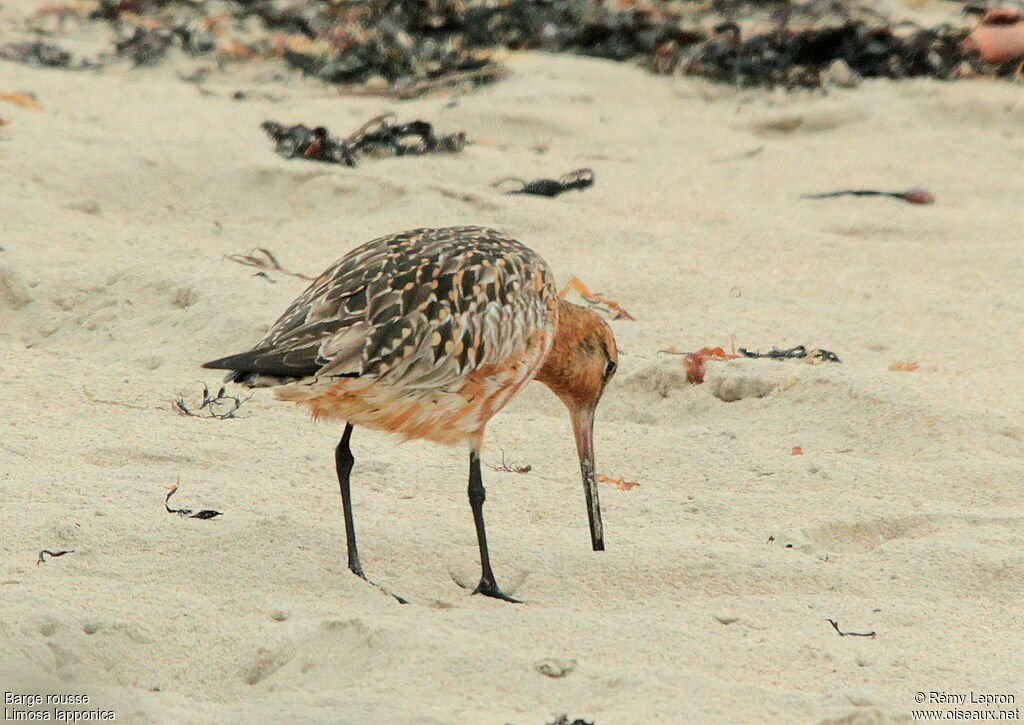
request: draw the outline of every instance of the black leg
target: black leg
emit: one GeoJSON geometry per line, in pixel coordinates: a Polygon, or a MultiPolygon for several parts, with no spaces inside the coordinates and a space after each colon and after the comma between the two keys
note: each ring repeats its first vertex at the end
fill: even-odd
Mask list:
{"type": "Polygon", "coordinates": [[[350,475],[355,462],[351,451],[350,442],[353,427],[350,423],[346,425],[342,438],[336,448],[335,454],[336,466],[343,506],[343,510],[346,534],[348,565],[350,571],[388,594],[401,603],[408,603],[404,599],[388,591],[368,580],[363,571],[358,554],[351,503],[350,486],[350,475]]]}
{"type": "Polygon", "coordinates": [[[468,495],[474,518],[480,553],[482,575],[479,583],[473,593],[517,603],[519,601],[503,592],[498,587],[490,563],[483,514],[483,506],[486,496],[482,481],[480,461],[477,451],[471,451],[469,476],[468,495]]]}
{"type": "Polygon", "coordinates": [[[351,505],[350,486],[350,475],[355,462],[351,451],[350,443],[353,426],[347,423],[342,437],[336,448],[335,454],[336,466],[342,500],[346,535],[348,563],[348,568],[359,577],[366,579],[359,560],[351,505]]]}

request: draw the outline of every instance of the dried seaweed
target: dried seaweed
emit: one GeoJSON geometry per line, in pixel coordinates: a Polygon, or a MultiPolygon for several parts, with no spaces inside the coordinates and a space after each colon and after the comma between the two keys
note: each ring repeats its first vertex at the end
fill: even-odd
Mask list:
{"type": "Polygon", "coordinates": [[[191,509],[184,508],[176,509],[169,507],[169,499],[178,491],[180,480],[171,487],[165,497],[165,508],[168,513],[176,514],[182,517],[201,519],[211,519],[224,514],[218,511],[206,509],[195,512],[191,509]]]}
{"type": "Polygon", "coordinates": [[[837,633],[841,636],[847,636],[864,637],[875,638],[878,634],[874,631],[863,633],[858,632],[842,631],[835,620],[830,619],[826,619],[837,633]]]}
{"type": "Polygon", "coordinates": [[[821,199],[845,196],[881,196],[895,198],[913,204],[929,205],[935,202],[935,196],[925,189],[916,188],[901,192],[891,192],[875,190],[853,189],[813,194],[805,194],[800,198],[811,199],[821,199]]]}
{"type": "Polygon", "coordinates": [[[450,134],[435,134],[431,123],[421,120],[416,120],[402,124],[397,123],[394,114],[383,114],[370,120],[345,139],[344,143],[354,154],[369,155],[384,155],[390,153],[399,156],[440,152],[455,153],[463,150],[467,142],[465,132],[461,131],[450,134]]]}
{"type": "Polygon", "coordinates": [[[15,92],[13,93],[0,93],[0,101],[12,103],[21,107],[36,110],[42,110],[43,106],[39,103],[35,94],[24,92],[15,92]]]}
{"type": "Polygon", "coordinates": [[[688,382],[695,384],[703,383],[706,373],[706,362],[711,361],[726,361],[741,358],[804,359],[810,362],[841,362],[835,353],[822,349],[809,350],[803,345],[781,350],[773,348],[769,353],[753,352],[744,348],[736,349],[734,344],[729,354],[721,347],[705,347],[695,352],[686,353],[674,346],[658,351],[660,353],[685,356],[684,361],[688,382]]]}
{"type": "Polygon", "coordinates": [[[706,364],[708,360],[725,361],[739,358],[741,355],[733,353],[726,353],[722,347],[705,347],[695,352],[685,354],[684,363],[686,370],[687,381],[693,384],[703,384],[706,373],[706,364]]]}
{"type": "Polygon", "coordinates": [[[0,59],[9,60],[35,66],[67,68],[76,67],[72,54],[50,43],[37,40],[35,41],[10,43],[0,46],[0,59]]]}
{"type": "Polygon", "coordinates": [[[506,472],[524,474],[528,473],[532,471],[532,465],[528,464],[524,466],[521,466],[511,462],[506,463],[504,451],[502,448],[501,453],[501,464],[498,466],[489,466],[493,471],[500,472],[506,472]]]}
{"type": "Polygon", "coordinates": [[[567,173],[556,179],[543,178],[528,182],[515,177],[508,177],[492,184],[492,187],[497,188],[502,184],[512,181],[520,184],[521,188],[508,190],[505,194],[522,194],[553,197],[570,190],[581,190],[591,187],[595,182],[594,172],[588,168],[582,168],[567,173]]]}
{"type": "MultiPolygon", "coordinates": [[[[236,254],[229,254],[224,257],[231,261],[248,266],[255,267],[265,271],[272,271],[310,281],[316,278],[300,273],[290,271],[282,267],[275,255],[268,249],[261,247],[256,247],[248,255],[236,254]]],[[[261,272],[265,276],[273,282],[273,279],[261,272]]]]}
{"type": "Polygon", "coordinates": [[[967,64],[979,71],[1013,77],[1015,63],[993,63],[989,45],[963,43],[971,29],[946,25],[924,27],[905,22],[896,24],[860,3],[718,2],[697,6],[687,3],[590,2],[586,0],[369,0],[348,3],[335,0],[98,0],[98,4],[50,3],[29,19],[28,28],[52,37],[75,23],[103,22],[111,26],[115,40],[111,51],[88,63],[50,42],[11,43],[0,50],[1,56],[39,65],[74,67],[124,58],[139,66],[159,62],[173,49],[195,57],[213,57],[218,63],[268,57],[330,84],[361,87],[364,92],[407,98],[443,88],[473,87],[500,78],[505,73],[495,58],[497,48],[546,50],[641,63],[656,73],[682,73],[740,85],[818,87],[828,82],[828,67],[841,61],[855,77],[961,77],[967,64]]]}
{"type": "Polygon", "coordinates": [[[126,56],[136,65],[152,65],[162,58],[175,43],[175,34],[171,28],[159,27],[152,28],[139,26],[129,28],[127,33],[116,41],[115,48],[118,55],[126,56]]]}
{"type": "Polygon", "coordinates": [[[739,348],[740,355],[747,358],[792,359],[806,359],[810,361],[841,363],[841,361],[834,352],[818,348],[809,350],[803,345],[799,345],[792,348],[782,350],[773,348],[769,353],[752,352],[744,348],[739,348]]]}
{"type": "Polygon", "coordinates": [[[620,491],[627,491],[640,485],[638,482],[626,480],[624,477],[614,478],[598,473],[595,478],[597,482],[603,482],[614,483],[620,491]]]}
{"type": "Polygon", "coordinates": [[[465,133],[435,134],[432,124],[422,120],[416,120],[406,123],[397,123],[393,114],[384,114],[370,120],[343,140],[334,139],[325,127],[310,128],[300,124],[288,127],[273,121],[265,121],[261,127],[275,141],[277,153],[286,158],[303,158],[308,160],[356,166],[359,156],[380,156],[390,154],[399,156],[446,152],[451,153],[461,152],[467,143],[465,133]]]}
{"type": "Polygon", "coordinates": [[[325,127],[309,128],[302,124],[287,127],[272,121],[265,121],[261,127],[276,144],[276,152],[285,158],[302,158],[314,161],[343,164],[350,166],[356,166],[355,157],[344,144],[333,139],[325,127]]]}
{"type": "Polygon", "coordinates": [[[591,721],[586,721],[581,718],[577,718],[570,721],[568,715],[563,714],[556,717],[556,719],[546,725],[595,725],[595,723],[591,721]]]}
{"type": "Polygon", "coordinates": [[[559,293],[559,298],[564,298],[570,290],[576,291],[588,304],[592,308],[597,309],[617,320],[621,319],[633,321],[636,319],[616,302],[607,298],[600,294],[592,292],[578,277],[572,276],[559,293]]]}
{"type": "Polygon", "coordinates": [[[203,418],[224,419],[235,418],[237,412],[243,404],[252,398],[252,394],[245,398],[227,395],[226,388],[222,386],[216,395],[211,395],[208,387],[204,384],[202,392],[202,399],[197,407],[186,403],[183,396],[179,395],[171,404],[172,410],[184,416],[203,418]]]}
{"type": "Polygon", "coordinates": [[[40,550],[37,561],[37,565],[47,562],[46,556],[52,557],[58,557],[66,555],[66,554],[75,553],[74,550],[61,550],[56,552],[48,550],[40,550]]]}
{"type": "Polygon", "coordinates": [[[840,60],[857,76],[897,78],[924,76],[945,79],[957,77],[967,56],[961,44],[968,31],[945,25],[927,29],[906,22],[897,26],[880,19],[849,19],[833,25],[822,24],[797,30],[789,28],[788,18],[784,17],[772,30],[745,37],[736,22],[725,22],[716,27],[715,34],[684,62],[680,57],[679,64],[685,74],[703,76],[714,80],[750,86],[819,87],[825,83],[824,71],[840,60]]]}

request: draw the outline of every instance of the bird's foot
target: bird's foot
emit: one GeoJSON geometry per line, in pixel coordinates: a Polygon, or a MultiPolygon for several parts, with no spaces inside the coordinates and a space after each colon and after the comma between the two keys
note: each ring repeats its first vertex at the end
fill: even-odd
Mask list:
{"type": "Polygon", "coordinates": [[[391,592],[382,586],[368,579],[362,570],[361,566],[357,562],[354,567],[350,562],[349,568],[351,572],[366,582],[394,599],[401,604],[407,604],[409,601],[391,592]]]}
{"type": "Polygon", "coordinates": [[[507,594],[500,589],[493,578],[482,577],[472,594],[481,594],[493,598],[498,599],[512,603],[522,603],[521,601],[507,594]]]}

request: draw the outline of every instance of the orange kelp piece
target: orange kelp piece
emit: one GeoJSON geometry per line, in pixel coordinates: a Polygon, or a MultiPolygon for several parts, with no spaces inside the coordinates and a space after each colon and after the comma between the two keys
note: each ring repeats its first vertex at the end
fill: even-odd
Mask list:
{"type": "Polygon", "coordinates": [[[693,384],[699,384],[703,383],[706,371],[706,361],[711,360],[725,361],[739,358],[741,355],[726,352],[720,347],[711,348],[706,347],[696,352],[687,354],[684,359],[686,369],[687,381],[693,384]]]}
{"type": "Polygon", "coordinates": [[[612,478],[600,473],[596,475],[596,480],[599,482],[607,482],[614,483],[620,491],[627,491],[635,487],[639,486],[639,482],[629,481],[623,477],[617,478],[612,478]]]}
{"type": "Polygon", "coordinates": [[[35,110],[41,110],[43,107],[35,98],[32,94],[21,92],[13,93],[0,93],[0,100],[9,102],[25,108],[29,108],[35,110]]]}
{"type": "Polygon", "coordinates": [[[622,319],[634,321],[636,319],[616,302],[590,291],[588,287],[576,276],[572,276],[559,293],[559,298],[564,298],[571,289],[578,293],[589,303],[603,305],[610,309],[613,314],[613,319],[622,319]]]}

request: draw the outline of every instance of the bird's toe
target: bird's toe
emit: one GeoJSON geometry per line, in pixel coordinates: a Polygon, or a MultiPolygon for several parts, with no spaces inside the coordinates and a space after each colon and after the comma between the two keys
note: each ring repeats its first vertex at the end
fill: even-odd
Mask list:
{"type": "Polygon", "coordinates": [[[522,602],[501,590],[493,580],[481,579],[477,587],[473,590],[472,594],[479,594],[493,598],[498,599],[512,603],[522,603],[522,602]]]}

